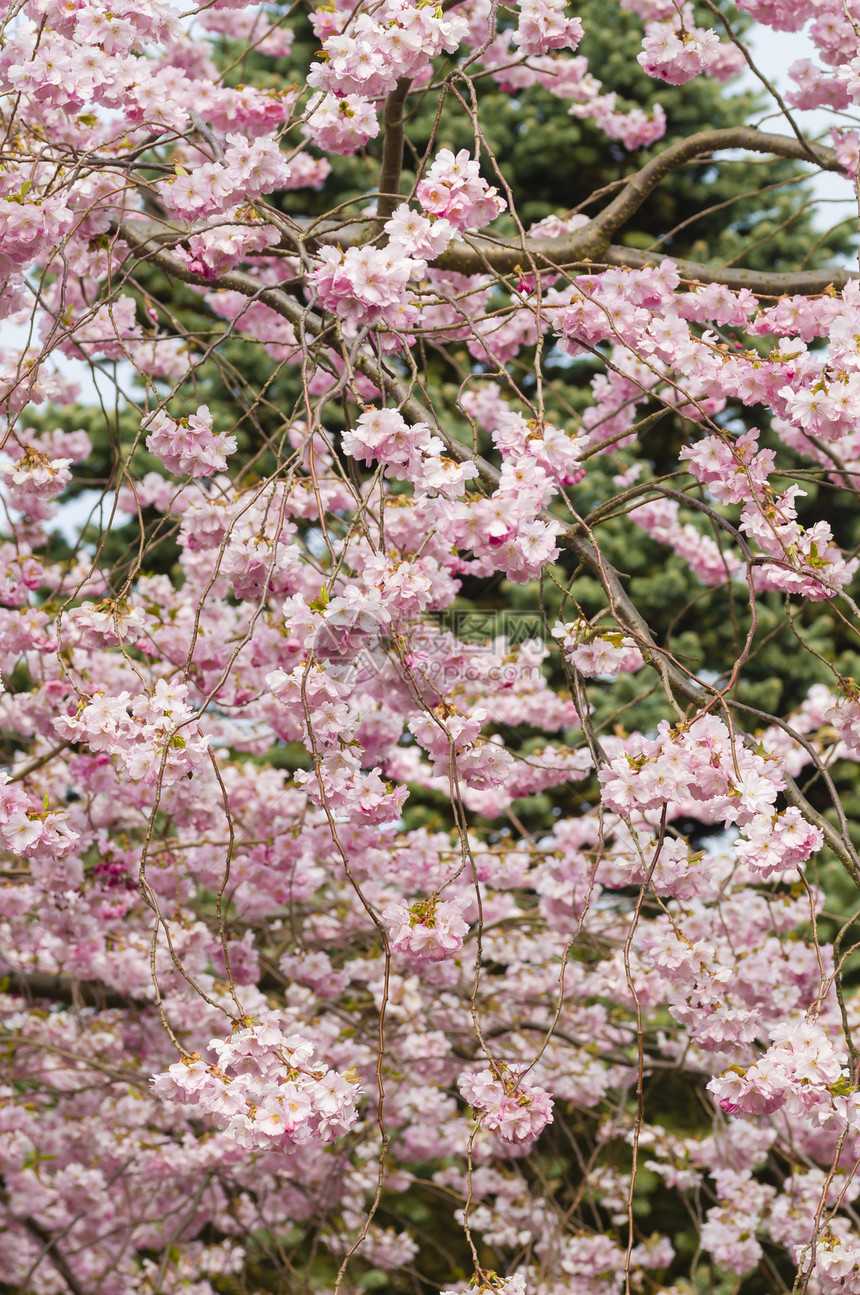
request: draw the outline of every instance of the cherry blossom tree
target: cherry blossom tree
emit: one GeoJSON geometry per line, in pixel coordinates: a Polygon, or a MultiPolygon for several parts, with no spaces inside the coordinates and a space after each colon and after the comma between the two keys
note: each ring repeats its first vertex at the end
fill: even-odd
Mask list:
{"type": "Polygon", "coordinates": [[[601,22],[636,23],[651,107],[633,105],[588,68],[588,22],[557,0],[340,1],[320,8],[214,0],[184,11],[160,0],[10,0],[2,7],[0,229],[2,415],[0,905],[2,1291],[39,1295],[402,1291],[518,1295],[860,1290],[860,998],[857,994],[860,707],[857,588],[860,449],[860,275],[829,259],[824,228],[792,263],[762,268],[761,231],[728,263],[682,256],[687,218],[640,247],[639,214],[691,166],[760,168],[756,202],[792,183],[796,213],[813,201],[808,177],[830,171],[856,197],[860,47],[859,0],[748,0],[743,4],[610,0],[601,22]],[[621,177],[535,223],[488,137],[481,97],[489,83],[511,100],[538,86],[626,158],[621,177]],[[728,83],[749,65],[771,100],[762,123],[678,133],[661,102],[682,103],[701,77],[728,83]],[[751,18],[767,31],[810,29],[783,99],[744,44],[751,18]],[[649,605],[640,572],[659,554],[667,605],[649,605]],[[328,182],[343,157],[366,179],[357,199],[328,182]],[[797,114],[815,106],[832,114],[829,136],[805,134],[797,114]],[[209,396],[213,366],[232,403],[209,396]]]}

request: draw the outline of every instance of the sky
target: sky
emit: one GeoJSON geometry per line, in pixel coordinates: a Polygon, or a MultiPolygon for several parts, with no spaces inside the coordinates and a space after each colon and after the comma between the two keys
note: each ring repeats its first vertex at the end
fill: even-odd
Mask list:
{"type": "MultiPolygon", "coordinates": [[[[793,33],[773,31],[757,25],[752,32],[751,52],[758,67],[783,96],[792,89],[793,83],[788,76],[788,69],[795,62],[804,58],[812,58],[821,65],[809,40],[802,31],[793,33]]],[[[849,181],[833,173],[824,173],[815,179],[815,191],[824,203],[819,211],[816,224],[823,229],[843,218],[857,214],[857,203],[849,181]]],[[[824,110],[804,111],[792,109],[792,114],[804,133],[814,138],[828,131],[833,122],[833,113],[824,110]]],[[[791,129],[780,114],[765,124],[765,128],[788,133],[791,129]]],[[[761,88],[761,83],[749,69],[740,83],[745,86],[754,85],[761,88]]],[[[775,112],[779,113],[778,107],[774,104],[775,112]]],[[[821,142],[831,143],[829,138],[821,142]]],[[[795,0],[802,4],[805,0],[795,0]]]]}

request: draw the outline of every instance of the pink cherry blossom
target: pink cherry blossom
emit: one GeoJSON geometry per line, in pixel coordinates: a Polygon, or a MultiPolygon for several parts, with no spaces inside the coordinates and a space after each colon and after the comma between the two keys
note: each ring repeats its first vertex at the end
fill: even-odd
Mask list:
{"type": "Polygon", "coordinates": [[[548,1093],[536,1085],[506,1077],[496,1078],[488,1068],[478,1073],[464,1072],[457,1081],[462,1095],[480,1115],[482,1126],[489,1131],[494,1132],[504,1141],[525,1142],[533,1140],[553,1118],[553,1103],[548,1093]]]}
{"type": "Polygon", "coordinates": [[[185,11],[165,0],[17,0],[0,14],[4,156],[0,179],[0,1000],[0,1167],[4,1290],[128,1295],[244,1289],[406,1289],[436,1273],[446,1295],[585,1295],[784,1285],[823,1295],[859,1289],[860,1113],[854,895],[860,875],[852,810],[860,746],[856,502],[860,465],[860,290],[840,226],[825,238],[817,179],[796,195],[774,182],[811,161],[853,202],[860,79],[855,18],[841,0],[744,0],[731,34],[675,0],[613,0],[596,15],[550,0],[514,4],[339,0],[308,12],[243,0],[208,0],[185,11]],[[742,98],[711,97],[714,121],[696,120],[700,96],[783,30],[803,44],[783,96],[744,125],[742,98]],[[527,182],[559,113],[574,117],[564,171],[531,193],[527,182]],[[587,53],[617,29],[627,34],[596,75],[587,53]],[[677,184],[714,191],[679,215],[677,184]]]}
{"type": "Polygon", "coordinates": [[[208,406],[199,406],[195,414],[174,421],[161,410],[142,424],[147,432],[146,443],[148,449],[160,459],[168,470],[178,474],[187,474],[194,477],[209,476],[227,467],[227,455],[235,452],[238,445],[234,436],[221,432],[214,432],[212,419],[208,406]]]}

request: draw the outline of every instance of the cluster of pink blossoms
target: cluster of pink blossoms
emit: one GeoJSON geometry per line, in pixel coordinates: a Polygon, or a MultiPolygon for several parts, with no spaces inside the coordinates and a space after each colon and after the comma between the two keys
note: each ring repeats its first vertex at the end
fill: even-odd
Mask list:
{"type": "Polygon", "coordinates": [[[259,1151],[288,1151],[310,1142],[328,1143],[349,1131],[357,1118],[356,1099],[360,1091],[357,1081],[314,1061],[314,1045],[296,1034],[285,1034],[276,1013],[264,1013],[260,1020],[243,1021],[226,1040],[214,1039],[208,1044],[218,1063],[208,1065],[198,1053],[186,1057],[153,1078],[153,1089],[161,1098],[197,1107],[211,1117],[241,1148],[259,1151]]]}
{"type": "Polygon", "coordinates": [[[764,880],[777,876],[784,876],[812,857],[823,845],[823,834],[819,827],[809,824],[797,808],[789,807],[777,813],[758,813],[744,825],[743,832],[736,845],[736,853],[738,860],[747,864],[755,875],[764,880]]]}
{"type": "Polygon", "coordinates": [[[365,463],[370,463],[375,459],[386,466],[390,474],[412,481],[416,487],[449,496],[461,495],[466,480],[475,474],[474,465],[469,462],[456,462],[445,454],[442,440],[433,435],[428,425],[420,423],[410,426],[396,409],[366,409],[358,419],[355,427],[344,433],[342,443],[344,452],[365,463]]]}
{"type": "Polygon", "coordinates": [[[550,481],[560,485],[576,484],[585,476],[585,470],[581,462],[583,444],[579,437],[571,435],[547,422],[525,419],[522,414],[503,408],[496,411],[490,425],[484,424],[491,432],[494,444],[504,458],[502,485],[518,485],[523,488],[535,487],[547,492],[550,481]]]}
{"type": "Polygon", "coordinates": [[[189,269],[205,278],[213,278],[231,268],[250,254],[261,252],[279,241],[278,230],[270,225],[219,224],[215,228],[202,231],[191,236],[188,241],[188,252],[183,248],[176,248],[176,255],[187,263],[189,269]]]}
{"type": "Polygon", "coordinates": [[[43,882],[53,888],[66,886],[82,878],[82,869],[73,863],[56,866],[69,855],[78,840],[78,835],[72,827],[67,812],[34,803],[19,786],[10,784],[8,772],[0,769],[0,839],[5,849],[30,862],[32,870],[43,882]]]}
{"type": "Polygon", "coordinates": [[[807,493],[797,486],[791,486],[780,495],[763,505],[757,501],[744,506],[738,528],[756,541],[762,551],[777,561],[765,564],[755,576],[757,587],[764,589],[773,588],[804,596],[813,601],[826,599],[847,586],[860,565],[860,559],[854,557],[846,559],[834,541],[831,526],[823,520],[817,522],[807,531],[797,520],[796,498],[807,493]]]}
{"type": "Polygon", "coordinates": [[[445,524],[453,540],[462,548],[472,550],[488,571],[501,565],[511,579],[521,583],[537,575],[546,561],[551,561],[559,553],[556,541],[562,525],[536,516],[553,493],[554,481],[578,481],[582,475],[577,443],[549,424],[531,427],[522,416],[513,415],[499,427],[498,439],[508,452],[498,490],[489,498],[459,499],[465,479],[476,474],[472,462],[456,462],[445,454],[443,444],[424,423],[409,426],[398,411],[371,409],[360,417],[355,427],[343,435],[343,450],[366,463],[376,459],[385,464],[390,475],[411,481],[418,490],[438,493],[449,499],[445,524]]]}
{"type": "Polygon", "coordinates": [[[408,330],[417,318],[419,312],[408,296],[409,283],[426,268],[423,261],[405,256],[397,244],[385,249],[370,247],[350,247],[344,252],[334,247],[322,247],[318,255],[319,263],[309,279],[321,308],[335,314],[342,320],[348,335],[353,335],[361,328],[383,325],[390,329],[408,330]]]}
{"type": "Polygon", "coordinates": [[[58,716],[53,723],[55,732],[69,742],[85,742],[92,751],[103,752],[116,758],[125,775],[131,779],[168,786],[206,767],[209,747],[207,739],[188,726],[194,713],[188,701],[189,689],[187,684],[158,679],[150,692],[134,696],[126,689],[112,696],[98,691],[71,716],[58,716]]]}
{"type": "Polygon", "coordinates": [[[673,730],[665,720],[660,723],[657,738],[604,739],[609,761],[598,773],[603,803],[618,814],[643,813],[666,806],[672,816],[689,811],[704,821],[739,825],[741,834],[736,846],[737,855],[758,875],[766,879],[798,866],[820,848],[823,840],[821,829],[806,822],[795,807],[777,811],[774,804],[783,784],[780,759],[773,755],[734,743],[725,724],[710,714],[673,730]]]}
{"type": "Polygon", "coordinates": [[[453,224],[445,218],[430,218],[412,209],[405,203],[400,205],[384,227],[390,241],[389,246],[393,249],[400,249],[405,255],[433,261],[448,246],[456,232],[453,224]]]}
{"type": "Polygon", "coordinates": [[[661,721],[655,739],[639,735],[627,740],[621,752],[611,757],[599,774],[604,802],[615,812],[625,813],[635,808],[641,811],[657,808],[666,803],[696,803],[698,813],[706,816],[706,821],[746,822],[757,813],[770,813],[782,784],[779,762],[736,744],[724,722],[708,714],[695,719],[691,724],[671,728],[667,721],[661,721]]]}
{"type": "Polygon", "coordinates": [[[530,56],[545,55],[549,50],[565,48],[575,49],[584,35],[581,19],[565,17],[566,0],[519,0],[519,15],[517,28],[513,40],[523,54],[530,56]]]}
{"type": "Polygon", "coordinates": [[[122,642],[134,645],[145,629],[146,619],[142,608],[123,602],[107,600],[100,605],[85,601],[65,614],[63,621],[63,640],[65,644],[70,640],[82,648],[93,649],[115,646],[122,642]]]}
{"type": "Polygon", "coordinates": [[[521,1143],[532,1142],[553,1119],[553,1100],[545,1090],[524,1080],[518,1080],[503,1073],[499,1076],[488,1068],[475,1073],[467,1071],[460,1075],[458,1083],[461,1094],[481,1117],[481,1127],[506,1141],[521,1143]]]}
{"type": "Polygon", "coordinates": [[[478,161],[470,157],[467,150],[460,150],[455,156],[451,150],[443,148],[438,151],[431,166],[417,187],[416,196],[424,211],[436,217],[444,218],[459,231],[475,230],[492,222],[507,206],[495,188],[491,188],[481,176],[478,161]]]}
{"type": "Polygon", "coordinates": [[[454,53],[467,30],[466,20],[460,14],[444,15],[441,9],[429,4],[413,4],[408,0],[384,0],[372,13],[360,12],[344,31],[349,10],[326,9],[317,11],[312,20],[317,36],[322,38],[323,63],[312,63],[307,80],[308,86],[337,95],[354,95],[377,100],[393,89],[399,78],[419,78],[433,59],[443,51],[454,53]]]}
{"type": "Polygon", "coordinates": [[[677,17],[667,22],[647,23],[642,52],[636,58],[647,74],[673,85],[681,85],[703,72],[711,69],[719,54],[719,41],[715,31],[701,29],[688,22],[692,17],[692,6],[684,5],[685,15],[679,24],[677,17]]]}
{"type": "Polygon", "coordinates": [[[348,155],[355,152],[371,139],[376,138],[379,132],[378,116],[373,103],[355,94],[318,93],[310,100],[305,127],[308,137],[320,148],[329,153],[348,155]]]}
{"type": "MultiPolygon", "coordinates": [[[[507,205],[479,174],[479,164],[464,149],[456,155],[442,148],[416,191],[426,217],[402,204],[385,226],[390,241],[386,247],[321,248],[310,282],[320,306],[342,318],[348,335],[354,335],[360,327],[383,327],[403,333],[413,328],[420,318],[420,307],[409,288],[425,275],[428,259],[437,257],[457,231],[476,229],[492,221],[507,205]]],[[[401,343],[389,338],[386,345],[392,349],[401,343]]]]}
{"type": "Polygon", "coordinates": [[[290,168],[274,137],[251,139],[235,133],[227,135],[223,161],[202,163],[190,172],[179,171],[174,179],[162,183],[162,195],[166,206],[177,215],[193,220],[224,211],[241,201],[249,201],[273,190],[292,187],[290,168]]]}
{"type": "Polygon", "coordinates": [[[585,677],[614,676],[624,672],[636,672],[644,666],[643,658],[634,641],[620,631],[593,626],[586,621],[579,619],[571,625],[557,624],[550,633],[557,639],[564,654],[585,677]]]}
{"type": "Polygon", "coordinates": [[[511,771],[512,758],[499,739],[480,741],[481,729],[488,719],[487,712],[482,708],[475,708],[469,716],[460,715],[449,706],[436,708],[430,715],[417,716],[409,721],[409,730],[431,757],[434,775],[448,784],[455,770],[458,782],[465,786],[483,789],[504,785],[511,771]]]}
{"type": "Polygon", "coordinates": [[[839,734],[840,739],[849,758],[856,759],[860,758],[860,698],[853,684],[846,691],[846,696],[827,712],[825,718],[830,721],[839,734]]]}
{"type": "Polygon", "coordinates": [[[526,1282],[524,1276],[517,1274],[503,1278],[494,1273],[483,1272],[471,1280],[465,1290],[447,1290],[440,1292],[440,1295],[526,1295],[526,1282]]]}
{"type": "Polygon", "coordinates": [[[693,445],[682,447],[679,458],[688,461],[689,469],[696,479],[707,485],[710,492],[720,502],[737,504],[747,501],[751,494],[761,497],[767,488],[769,474],[774,467],[775,451],[768,449],[758,449],[758,429],[750,429],[735,440],[715,435],[706,436],[693,445]]]}
{"type": "Polygon", "coordinates": [[[16,552],[11,545],[0,543],[0,606],[15,607],[28,602],[30,593],[38,588],[42,580],[42,572],[41,563],[26,551],[16,552]]]}
{"type": "Polygon", "coordinates": [[[470,927],[463,917],[463,910],[469,907],[470,899],[462,896],[443,900],[433,897],[408,905],[404,903],[392,904],[382,914],[389,928],[389,938],[392,951],[408,954],[420,961],[440,962],[454,955],[462,948],[464,938],[470,927]]]}
{"type": "MultiPolygon", "coordinates": [[[[839,1219],[827,1227],[822,1236],[817,1239],[812,1270],[813,1280],[818,1284],[825,1295],[852,1295],[860,1285],[860,1246],[847,1234],[839,1219]]],[[[795,1249],[798,1261],[802,1263],[810,1258],[810,1245],[797,1245],[795,1249]]]]}
{"type": "Polygon", "coordinates": [[[839,1054],[825,1031],[816,1023],[787,1021],[772,1028],[773,1043],[764,1055],[746,1070],[739,1066],[734,1066],[709,1082],[708,1087],[722,1110],[734,1115],[770,1114],[783,1108],[796,1117],[811,1114],[817,1123],[856,1130],[860,1124],[860,1095],[852,1087],[847,1066],[847,1056],[839,1054]]]}
{"type": "Polygon", "coordinates": [[[175,420],[161,410],[144,420],[142,426],[147,433],[146,446],[171,472],[197,477],[210,476],[226,468],[228,455],[234,453],[237,447],[237,439],[228,433],[214,431],[212,416],[207,406],[199,406],[195,414],[175,420]]]}
{"type": "Polygon", "coordinates": [[[6,498],[9,505],[33,518],[43,519],[51,515],[50,501],[60,495],[71,478],[70,459],[53,459],[33,446],[25,446],[22,458],[15,463],[5,464],[0,467],[0,477],[6,487],[6,498]]]}
{"type": "Polygon", "coordinates": [[[19,270],[31,260],[45,238],[57,245],[73,226],[74,213],[61,196],[52,196],[38,203],[27,200],[14,192],[13,187],[18,180],[21,192],[26,193],[29,186],[26,177],[10,168],[0,180],[0,282],[13,272],[19,270]]]}

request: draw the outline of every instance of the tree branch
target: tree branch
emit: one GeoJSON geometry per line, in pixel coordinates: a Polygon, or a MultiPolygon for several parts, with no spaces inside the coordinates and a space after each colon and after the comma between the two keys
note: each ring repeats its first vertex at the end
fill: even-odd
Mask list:
{"type": "MultiPolygon", "coordinates": [[[[674,170],[692,160],[715,152],[736,149],[779,156],[788,159],[810,162],[808,147],[804,142],[786,136],[762,132],[753,127],[736,127],[699,132],[664,149],[629,180],[623,189],[593,221],[593,225],[607,237],[616,232],[639,208],[650,193],[674,170]]],[[[839,172],[844,170],[837,160],[835,150],[821,147],[817,159],[822,169],[839,172]]]]}
{"type": "MultiPolygon", "coordinates": [[[[189,269],[186,264],[159,246],[156,240],[135,231],[134,221],[122,224],[115,222],[113,230],[142,256],[171,276],[212,290],[218,288],[238,292],[250,301],[259,301],[293,325],[299,334],[302,330],[316,340],[326,330],[327,324],[310,308],[280,288],[263,284],[248,274],[237,270],[228,271],[213,279],[207,279],[189,269]]],[[[355,367],[376,385],[383,384],[391,398],[412,422],[436,421],[412,394],[408,384],[394,375],[381,361],[360,352],[354,358],[355,367]]]]}
{"type": "Polygon", "coordinates": [[[8,782],[12,783],[25,779],[31,774],[43,767],[64,751],[70,748],[72,744],[70,741],[64,741],[28,764],[19,768],[9,777],[8,782]]]}
{"type": "Polygon", "coordinates": [[[603,254],[603,260],[607,265],[637,268],[658,264],[667,259],[673,260],[682,279],[723,285],[734,292],[746,288],[756,295],[764,297],[801,294],[816,295],[823,293],[831,286],[841,290],[847,283],[860,278],[860,273],[839,268],[791,272],[773,272],[719,267],[681,259],[654,252],[641,252],[612,244],[603,254]]]}
{"type": "Polygon", "coordinates": [[[61,1276],[72,1295],[86,1295],[84,1289],[69,1266],[65,1258],[57,1248],[51,1234],[32,1218],[26,1218],[18,1221],[36,1239],[43,1243],[44,1253],[61,1276]]]}
{"type": "Polygon", "coordinates": [[[458,240],[433,265],[437,268],[468,274],[485,272],[512,273],[519,269],[526,270],[532,261],[540,269],[598,271],[605,266],[636,268],[659,264],[666,259],[673,259],[683,280],[722,284],[734,292],[746,288],[761,297],[801,294],[814,295],[822,293],[830,286],[841,290],[849,281],[860,279],[860,272],[839,268],[790,272],[772,272],[714,266],[673,257],[664,253],[641,251],[615,244],[600,248],[586,226],[580,233],[557,239],[528,239],[518,242],[476,236],[468,241],[458,240]]]}
{"type": "Polygon", "coordinates": [[[817,152],[806,140],[778,89],[762,72],[754,61],[748,47],[737,35],[727,16],[710,0],[703,0],[704,4],[722,24],[729,38],[742,55],[751,71],[762,83],[777,103],[781,111],[810,160],[814,163],[818,161],[817,152]]]}
{"type": "MultiPolygon", "coordinates": [[[[527,268],[532,261],[537,268],[562,268],[587,260],[599,260],[606,254],[611,237],[633,216],[653,190],[675,169],[693,160],[722,150],[741,149],[809,163],[810,158],[801,141],[785,136],[761,132],[751,126],[705,131],[667,147],[630,178],[622,190],[587,226],[561,238],[506,240],[479,235],[456,242],[434,262],[435,267],[465,273],[512,272],[519,267],[527,268]]],[[[702,267],[701,273],[683,276],[732,286],[728,279],[754,273],[750,271],[723,271],[702,267]]],[[[833,149],[821,147],[817,151],[820,165],[825,171],[844,172],[833,149]]],[[[805,291],[803,278],[793,275],[800,287],[780,285],[776,291],[805,291]]],[[[629,255],[625,248],[612,248],[615,258],[629,255]]],[[[643,264],[639,261],[615,259],[612,264],[643,264]]],[[[642,257],[642,253],[630,252],[630,258],[642,257]]],[[[753,286],[745,281],[741,286],[753,286]]]]}
{"type": "Polygon", "coordinates": [[[538,269],[587,268],[590,261],[602,259],[609,241],[599,235],[592,223],[579,230],[559,238],[528,238],[516,240],[478,234],[456,240],[432,263],[434,268],[465,274],[494,273],[513,273],[519,270],[527,270],[533,265],[538,269]]]}
{"type": "Polygon", "coordinates": [[[377,216],[386,221],[394,212],[399,203],[399,185],[402,166],[404,133],[403,110],[411,82],[411,78],[401,77],[397,82],[395,89],[390,92],[385,101],[383,116],[384,140],[379,185],[380,196],[377,205],[377,216]]]}
{"type": "Polygon", "coordinates": [[[115,1008],[145,1008],[152,1005],[148,1000],[135,998],[110,987],[98,981],[83,981],[75,978],[47,972],[4,970],[0,969],[0,992],[22,996],[29,1000],[42,999],[74,1006],[89,1006],[104,1010],[115,1008]]]}
{"type": "MultiPolygon", "coordinates": [[[[653,190],[678,167],[715,152],[736,149],[810,163],[809,151],[803,140],[762,132],[751,126],[701,131],[662,150],[630,178],[613,200],[585,226],[560,238],[508,239],[479,233],[453,242],[433,263],[435,268],[464,274],[513,273],[519,269],[586,269],[593,262],[636,268],[660,262],[662,254],[641,252],[610,244],[611,238],[636,212],[653,190]]],[[[377,220],[318,226],[305,240],[309,249],[330,243],[344,247],[362,244],[377,231],[380,217],[387,219],[398,205],[403,146],[403,107],[411,82],[402,77],[386,100],[384,137],[377,220]]],[[[677,264],[682,277],[706,283],[720,283],[735,291],[745,287],[764,296],[821,292],[831,284],[839,288],[859,274],[842,270],[773,274],[741,269],[722,269],[682,260],[677,264]]],[[[183,238],[183,232],[174,225],[143,222],[114,223],[133,248],[158,261],[159,244],[183,238]]],[[[845,173],[833,149],[817,145],[816,159],[823,170],[845,173]]],[[[179,261],[163,266],[176,277],[203,284],[203,278],[182,272],[179,261]]],[[[220,285],[227,286],[225,280],[233,275],[221,276],[220,285]]],[[[248,287],[236,287],[247,296],[248,287]]],[[[261,289],[256,299],[266,300],[261,289]]]]}

